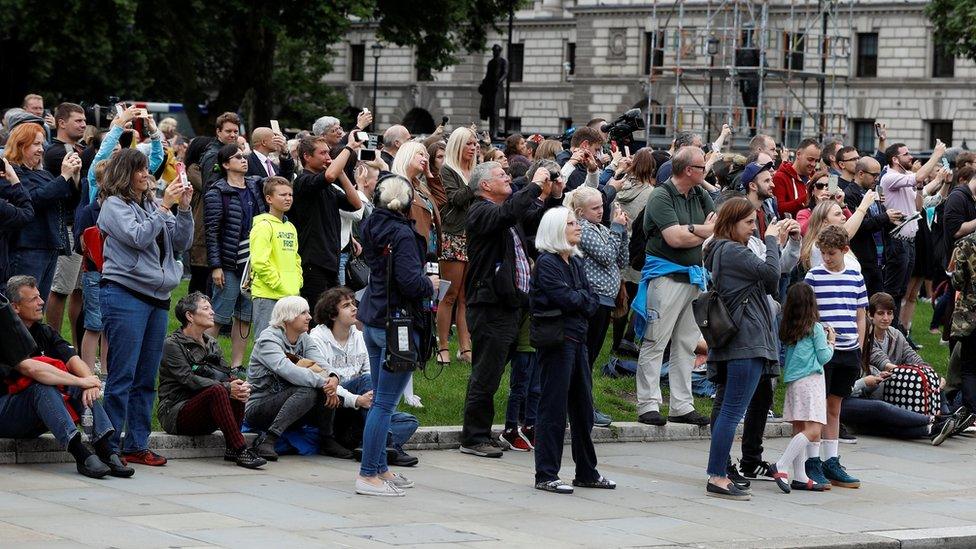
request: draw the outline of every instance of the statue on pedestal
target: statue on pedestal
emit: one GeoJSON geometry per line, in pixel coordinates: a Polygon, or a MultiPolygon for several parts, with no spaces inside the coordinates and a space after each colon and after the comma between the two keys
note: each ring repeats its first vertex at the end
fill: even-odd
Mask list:
{"type": "Polygon", "coordinates": [[[501,56],[502,47],[496,43],[492,48],[492,59],[488,62],[485,76],[478,88],[481,99],[479,113],[480,118],[489,121],[489,132],[492,137],[498,136],[498,121],[499,113],[504,103],[504,86],[508,73],[508,64],[506,59],[501,56]]]}

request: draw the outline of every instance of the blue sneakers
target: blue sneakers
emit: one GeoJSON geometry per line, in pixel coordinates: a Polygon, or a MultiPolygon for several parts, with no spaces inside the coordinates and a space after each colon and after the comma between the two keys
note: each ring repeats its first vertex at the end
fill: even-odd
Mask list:
{"type": "Polygon", "coordinates": [[[828,490],[830,487],[830,481],[825,477],[823,469],[823,463],[819,457],[808,458],[805,463],[805,471],[808,478],[812,480],[815,484],[825,486],[828,490]]]}
{"type": "Polygon", "coordinates": [[[840,464],[839,457],[831,457],[823,463],[823,474],[829,480],[831,484],[841,487],[850,488],[859,488],[861,482],[847,473],[844,467],[840,464]]]}

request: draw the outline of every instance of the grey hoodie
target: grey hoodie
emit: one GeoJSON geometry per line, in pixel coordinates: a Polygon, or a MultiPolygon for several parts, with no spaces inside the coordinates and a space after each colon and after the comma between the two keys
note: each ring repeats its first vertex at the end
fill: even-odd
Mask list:
{"type": "Polygon", "coordinates": [[[258,337],[253,348],[247,372],[248,380],[252,387],[250,396],[246,404],[246,409],[251,407],[268,395],[279,392],[290,386],[321,388],[327,383],[324,377],[306,368],[297,366],[286,356],[286,352],[312,360],[332,375],[333,373],[328,361],[313,338],[304,332],[294,345],[289,343],[282,328],[272,326],[264,330],[258,337]]]}
{"type": "Polygon", "coordinates": [[[778,347],[773,335],[773,325],[775,319],[765,294],[777,293],[780,275],[780,251],[777,237],[767,237],[765,262],[746,246],[729,240],[715,240],[706,248],[705,266],[712,274],[712,289],[718,291],[739,331],[729,344],[722,348],[709,350],[709,362],[722,362],[736,359],[761,358],[770,361],[778,361],[778,347]],[[719,258],[717,271],[715,270],[716,258],[719,258]]]}
{"type": "Polygon", "coordinates": [[[192,242],[194,228],[192,212],[179,210],[176,216],[160,210],[160,202],[150,199],[142,206],[134,202],[127,202],[115,195],[105,200],[102,205],[97,224],[104,235],[103,253],[105,260],[102,272],[103,278],[117,283],[132,291],[160,300],[169,300],[171,291],[180,283],[183,272],[175,257],[175,253],[188,250],[192,242]],[[157,238],[161,232],[163,236],[161,250],[157,238]]]}

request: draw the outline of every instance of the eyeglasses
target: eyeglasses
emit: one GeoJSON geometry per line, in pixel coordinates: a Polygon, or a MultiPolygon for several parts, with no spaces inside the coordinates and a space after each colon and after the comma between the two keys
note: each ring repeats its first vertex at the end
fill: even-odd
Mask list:
{"type": "Polygon", "coordinates": [[[238,154],[233,155],[229,158],[240,160],[244,160],[246,158],[244,154],[242,153],[238,153],[238,154]]]}
{"type": "Polygon", "coordinates": [[[688,167],[693,168],[700,169],[703,171],[705,170],[705,166],[703,165],[692,165],[688,167]]]}
{"type": "Polygon", "coordinates": [[[819,182],[814,184],[814,187],[819,190],[822,190],[828,187],[828,184],[826,183],[819,183],[819,182]]]}
{"type": "Polygon", "coordinates": [[[859,159],[859,157],[851,157],[853,158],[843,159],[839,159],[838,162],[844,163],[852,161],[855,161],[859,159]]]}

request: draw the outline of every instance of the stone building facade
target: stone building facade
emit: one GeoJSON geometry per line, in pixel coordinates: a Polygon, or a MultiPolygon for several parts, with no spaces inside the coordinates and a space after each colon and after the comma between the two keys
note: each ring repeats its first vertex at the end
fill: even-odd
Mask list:
{"type": "MultiPolygon", "coordinates": [[[[929,149],[937,137],[960,146],[976,128],[976,63],[944,56],[934,43],[923,0],[800,1],[690,0],[675,3],[643,0],[534,0],[531,7],[515,12],[512,51],[502,51],[510,64],[509,128],[526,133],[556,134],[597,117],[610,119],[635,106],[644,110],[652,143],[664,143],[675,130],[697,130],[715,136],[722,123],[731,123],[743,141],[753,124],[790,146],[805,136],[838,135],[866,150],[874,143],[874,121],[888,123],[889,135],[917,150],[929,149]],[[765,52],[762,108],[748,108],[741,92],[742,80],[757,71],[735,69],[737,52],[750,45],[765,52]]],[[[375,64],[375,33],[368,23],[355,24],[335,50],[334,70],[323,79],[345,92],[352,106],[373,108],[373,67],[377,68],[376,112],[380,129],[401,121],[421,133],[448,115],[451,126],[478,122],[479,86],[491,51],[463,56],[460,64],[432,74],[417,74],[413,49],[385,43],[375,64]]],[[[506,45],[507,33],[490,33],[488,44],[506,45]]]]}

